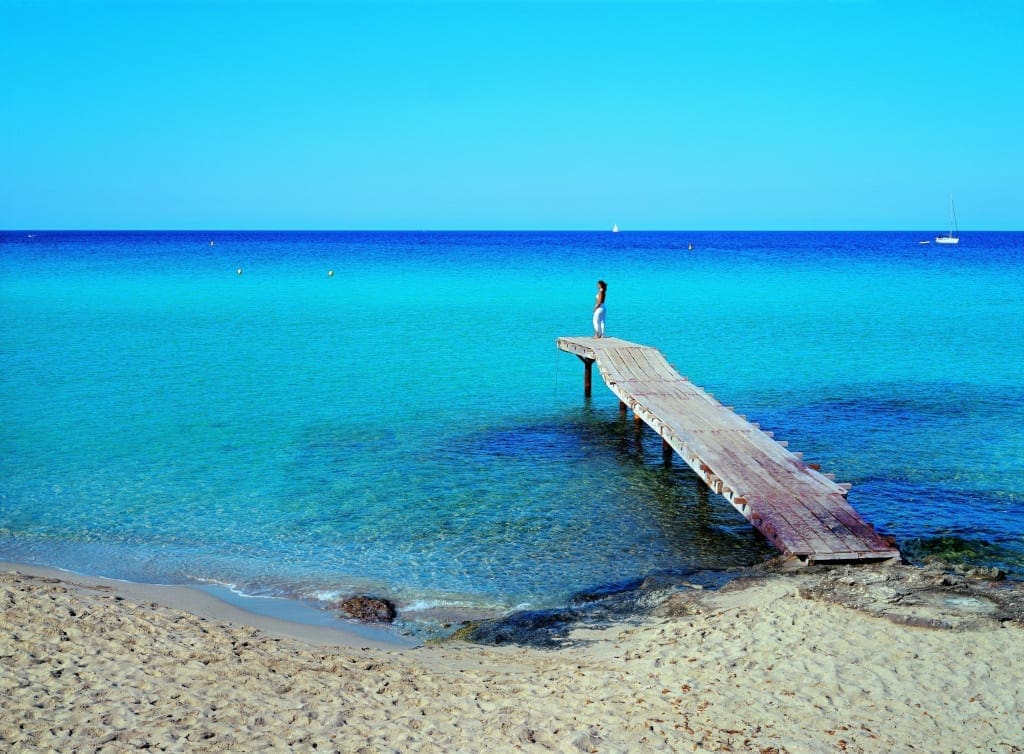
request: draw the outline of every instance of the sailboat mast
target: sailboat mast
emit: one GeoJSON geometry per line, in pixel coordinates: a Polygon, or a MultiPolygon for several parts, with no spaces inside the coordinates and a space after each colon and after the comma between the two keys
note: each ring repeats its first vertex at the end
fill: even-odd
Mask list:
{"type": "Polygon", "coordinates": [[[958,244],[959,240],[958,225],[955,212],[955,207],[952,193],[950,193],[949,228],[947,236],[936,236],[935,242],[939,244],[958,244]]]}

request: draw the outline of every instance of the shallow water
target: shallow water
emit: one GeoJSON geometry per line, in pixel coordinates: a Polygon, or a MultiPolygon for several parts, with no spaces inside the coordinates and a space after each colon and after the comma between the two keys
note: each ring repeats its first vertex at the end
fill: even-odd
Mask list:
{"type": "Polygon", "coordinates": [[[321,598],[362,590],[385,594],[409,608],[543,608],[561,604],[575,591],[657,572],[750,565],[775,553],[722,499],[709,495],[681,463],[665,468],[657,439],[618,415],[616,398],[599,383],[590,402],[582,400],[580,362],[553,346],[558,335],[588,334],[595,279],[608,280],[608,334],[657,346],[679,370],[853,487],[850,503],[913,558],[932,556],[998,566],[1024,579],[1024,400],[1024,233],[965,233],[957,249],[918,245],[919,233],[49,233],[0,234],[0,385],[0,557],[139,581],[227,583],[243,593],[321,598]]]}

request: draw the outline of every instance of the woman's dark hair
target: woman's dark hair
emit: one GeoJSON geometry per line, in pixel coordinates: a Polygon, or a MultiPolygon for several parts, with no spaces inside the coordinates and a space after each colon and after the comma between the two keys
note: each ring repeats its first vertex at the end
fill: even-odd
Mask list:
{"type": "Polygon", "coordinates": [[[598,283],[602,290],[606,290],[607,288],[607,284],[604,280],[599,280],[598,283]]]}

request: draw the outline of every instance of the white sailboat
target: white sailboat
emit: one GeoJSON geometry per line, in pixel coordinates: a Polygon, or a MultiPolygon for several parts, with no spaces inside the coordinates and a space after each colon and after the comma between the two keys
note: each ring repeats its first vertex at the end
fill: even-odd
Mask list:
{"type": "Polygon", "coordinates": [[[619,231],[617,224],[613,224],[612,232],[614,233],[618,233],[619,231]]]}
{"type": "Polygon", "coordinates": [[[934,243],[941,244],[959,244],[958,230],[952,194],[950,196],[950,229],[947,236],[937,236],[934,243]]]}

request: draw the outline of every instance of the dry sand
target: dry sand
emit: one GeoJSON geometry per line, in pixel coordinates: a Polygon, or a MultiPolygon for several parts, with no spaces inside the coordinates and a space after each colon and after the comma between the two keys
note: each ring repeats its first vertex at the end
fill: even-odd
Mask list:
{"type": "Polygon", "coordinates": [[[776,752],[1015,752],[1024,750],[1024,628],[985,598],[939,588],[909,596],[881,570],[865,580],[841,572],[777,576],[713,592],[680,593],[662,606],[660,615],[636,624],[574,632],[585,643],[556,651],[453,643],[401,650],[344,646],[344,636],[274,636],[278,627],[248,628],[243,617],[202,617],[93,581],[49,577],[21,568],[0,573],[0,751],[199,751],[486,752],[523,751],[602,752],[735,751],[776,752]]]}

